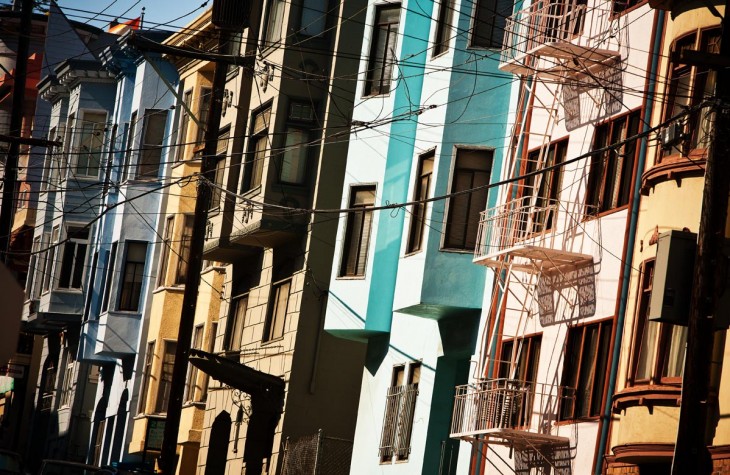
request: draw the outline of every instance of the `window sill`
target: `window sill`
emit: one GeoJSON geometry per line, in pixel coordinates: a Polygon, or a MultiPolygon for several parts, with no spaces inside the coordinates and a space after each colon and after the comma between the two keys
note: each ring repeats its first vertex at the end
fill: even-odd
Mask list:
{"type": "Polygon", "coordinates": [[[450,44],[445,50],[437,54],[431,56],[430,61],[435,61],[440,59],[446,55],[450,52],[450,44]]]}
{"type": "Polygon", "coordinates": [[[438,250],[441,252],[460,254],[474,254],[474,250],[464,249],[448,248],[442,247],[438,250]]]}
{"type": "Polygon", "coordinates": [[[188,401],[183,403],[182,408],[183,409],[187,408],[192,407],[200,409],[205,409],[205,402],[197,401],[188,401]]]}
{"type": "Polygon", "coordinates": [[[421,249],[414,250],[409,252],[406,252],[403,257],[406,258],[420,254],[424,252],[424,249],[421,248],[421,249]]]}
{"type": "Polygon", "coordinates": [[[375,93],[363,94],[362,97],[363,100],[371,99],[376,98],[386,98],[390,96],[393,91],[392,92],[392,89],[385,93],[375,93]]]}
{"type": "Polygon", "coordinates": [[[592,221],[590,220],[600,219],[605,217],[628,209],[630,205],[626,204],[618,207],[607,210],[602,211],[598,213],[591,215],[586,213],[583,218],[583,222],[592,221]]]}
{"type": "Polygon", "coordinates": [[[72,289],[60,288],[56,288],[52,291],[67,294],[83,294],[83,290],[81,289],[72,289]]]}
{"type": "Polygon", "coordinates": [[[226,269],[224,266],[223,266],[212,265],[205,268],[201,271],[201,276],[211,272],[216,271],[220,273],[225,273],[226,269]]]}
{"type": "Polygon", "coordinates": [[[244,191],[241,192],[241,198],[248,199],[250,199],[257,196],[261,194],[262,187],[263,186],[259,185],[255,187],[248,190],[244,191]]]}
{"type": "Polygon", "coordinates": [[[209,218],[213,218],[218,216],[221,212],[221,208],[220,207],[216,207],[209,210],[208,209],[207,216],[209,218]]]}
{"type": "Polygon", "coordinates": [[[201,164],[201,160],[200,157],[194,157],[192,158],[177,160],[171,165],[171,168],[174,169],[186,164],[188,165],[192,165],[194,164],[199,166],[201,164]]]}
{"type": "Polygon", "coordinates": [[[337,275],[336,280],[365,280],[366,278],[366,274],[363,275],[349,276],[338,276],[337,275]]]}
{"type": "Polygon", "coordinates": [[[262,340],[261,342],[261,346],[264,347],[271,345],[271,346],[275,346],[274,343],[281,343],[284,339],[284,335],[280,336],[282,337],[278,337],[267,340],[262,340]]]}
{"type": "Polygon", "coordinates": [[[166,291],[168,291],[176,293],[180,293],[184,292],[184,286],[160,286],[155,289],[152,293],[154,294],[159,293],[166,291]]]}

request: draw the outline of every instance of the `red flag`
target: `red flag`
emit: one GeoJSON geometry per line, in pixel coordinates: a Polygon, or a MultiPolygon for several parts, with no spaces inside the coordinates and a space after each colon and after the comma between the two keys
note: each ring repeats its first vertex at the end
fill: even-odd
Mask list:
{"type": "Polygon", "coordinates": [[[137,30],[140,28],[141,16],[122,23],[111,24],[108,30],[109,33],[120,35],[128,30],[137,30]]]}

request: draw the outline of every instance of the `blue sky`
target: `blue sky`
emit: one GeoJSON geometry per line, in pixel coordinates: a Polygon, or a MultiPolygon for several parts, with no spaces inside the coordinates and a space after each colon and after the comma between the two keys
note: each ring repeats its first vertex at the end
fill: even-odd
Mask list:
{"type": "MultiPolygon", "coordinates": [[[[135,18],[141,15],[142,7],[145,7],[144,26],[149,27],[159,24],[163,24],[160,28],[173,30],[177,27],[181,27],[187,24],[206,9],[201,7],[205,0],[57,0],[59,5],[70,19],[82,22],[86,22],[101,28],[106,28],[113,17],[135,18]],[[87,12],[101,13],[96,15],[87,12]]],[[[206,2],[206,8],[212,5],[212,0],[206,2]]]]}

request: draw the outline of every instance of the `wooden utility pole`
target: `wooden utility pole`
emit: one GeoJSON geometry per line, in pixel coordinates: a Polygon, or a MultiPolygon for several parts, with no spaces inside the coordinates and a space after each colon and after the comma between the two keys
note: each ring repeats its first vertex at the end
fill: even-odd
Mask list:
{"type": "Polygon", "coordinates": [[[30,39],[32,28],[32,12],[34,4],[34,0],[22,0],[19,33],[13,87],[13,92],[9,130],[10,142],[8,154],[5,161],[2,192],[2,201],[0,205],[0,261],[9,263],[9,245],[14,213],[18,163],[20,151],[20,141],[22,130],[25,101],[25,93],[30,39]]]}
{"type": "MultiPolygon", "coordinates": [[[[717,69],[715,120],[712,136],[712,141],[707,159],[692,295],[692,300],[689,318],[686,356],[684,368],[680,414],[672,470],[672,475],[684,475],[688,474],[709,475],[712,471],[712,462],[708,448],[712,441],[708,425],[715,403],[710,393],[711,365],[714,337],[714,318],[716,314],[716,303],[725,286],[726,259],[723,252],[727,217],[728,197],[730,190],[730,91],[730,71],[721,67],[717,69]]],[[[730,13],[730,0],[726,0],[725,10],[722,21],[722,32],[720,58],[730,58],[730,27],[726,16],[730,13]]]]}

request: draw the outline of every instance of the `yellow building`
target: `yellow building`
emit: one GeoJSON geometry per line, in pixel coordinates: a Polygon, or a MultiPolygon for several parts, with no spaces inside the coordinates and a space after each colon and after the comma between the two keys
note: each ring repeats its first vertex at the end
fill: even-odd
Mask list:
{"type": "MultiPolygon", "coordinates": [[[[143,362],[142,382],[129,452],[142,455],[147,447],[147,462],[158,455],[161,432],[152,440],[156,431],[149,421],[164,420],[167,410],[183,296],[196,195],[196,181],[192,180],[181,186],[172,187],[167,196],[156,286],[153,294],[146,345],[140,356],[143,362]]],[[[194,175],[200,171],[204,129],[200,124],[204,124],[210,104],[214,64],[209,62],[172,57],[167,57],[178,69],[180,76],[179,92],[187,108],[178,103],[176,121],[172,128],[174,141],[167,175],[172,180],[194,175]]],[[[179,474],[194,474],[201,434],[208,381],[207,376],[191,366],[188,370],[178,441],[179,474]]],[[[202,273],[192,340],[193,348],[211,351],[215,337],[225,270],[213,261],[206,261],[202,273]]],[[[212,27],[209,10],[166,41],[168,45],[180,47],[206,47],[211,39],[212,27]]],[[[228,145],[228,137],[222,137],[219,143],[221,153],[225,153],[228,145]]],[[[223,121],[222,130],[229,124],[223,121]]]]}
{"type": "MultiPolygon", "coordinates": [[[[703,1],[686,2],[664,2],[658,8],[672,8],[672,12],[661,12],[655,24],[658,37],[654,47],[659,56],[655,97],[646,107],[652,107],[652,124],[660,124],[689,108],[695,107],[689,115],[668,124],[675,137],[666,134],[658,141],[650,141],[642,181],[642,197],[639,211],[619,368],[604,474],[669,474],[677,435],[688,327],[653,320],[657,311],[649,306],[652,296],[667,274],[657,251],[662,241],[669,238],[668,231],[694,242],[699,229],[705,166],[713,125],[710,106],[695,108],[714,93],[716,74],[706,68],[672,62],[672,54],[682,48],[718,54],[721,29],[718,20],[703,1]]],[[[730,350],[725,342],[726,330],[715,332],[715,365],[710,383],[714,417],[709,423],[708,445],[716,474],[730,474],[730,406],[728,382],[730,370],[721,363],[730,350]]]]}

